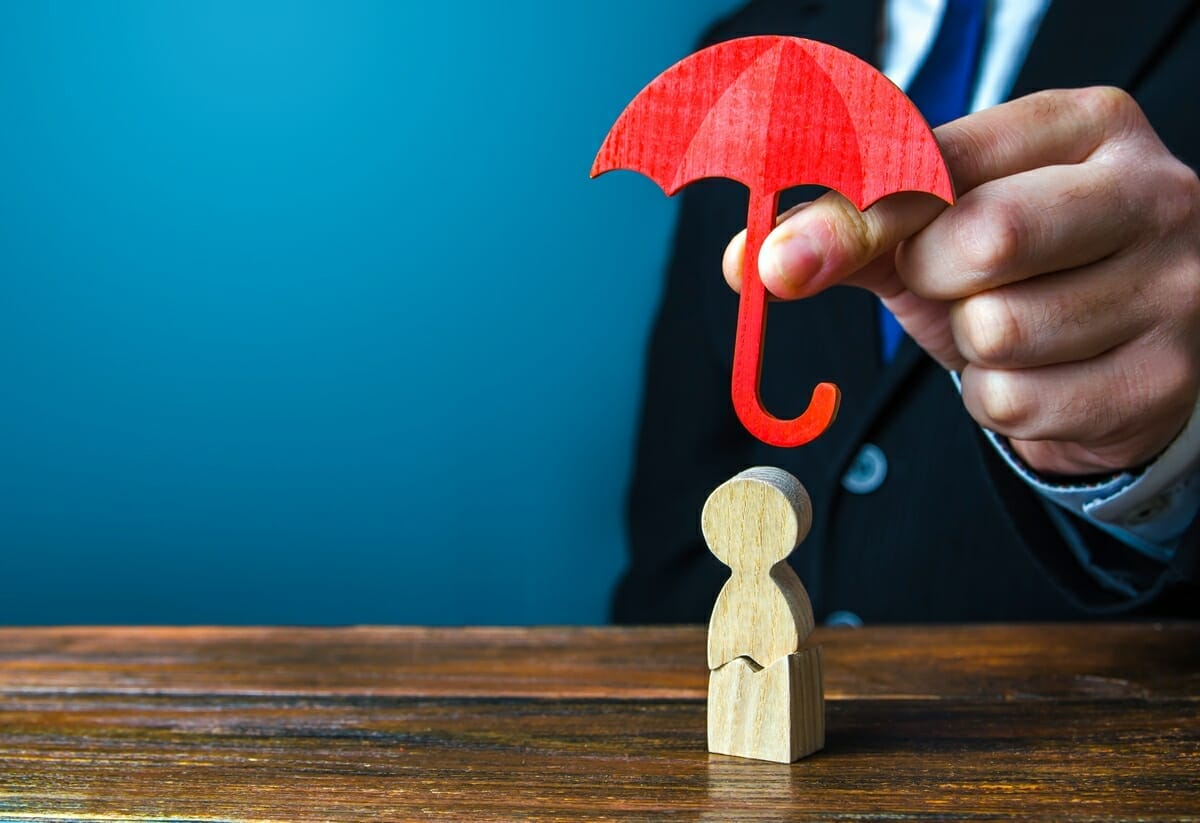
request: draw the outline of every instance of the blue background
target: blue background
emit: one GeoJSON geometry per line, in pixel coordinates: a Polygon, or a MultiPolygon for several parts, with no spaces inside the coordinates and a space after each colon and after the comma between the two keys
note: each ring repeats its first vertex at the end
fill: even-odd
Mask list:
{"type": "Polygon", "coordinates": [[[0,12],[0,622],[538,623],[602,621],[625,550],[621,507],[630,464],[644,344],[659,291],[674,206],[650,181],[628,173],[587,180],[593,153],[623,106],[655,74],[690,51],[704,26],[737,4],[731,0],[613,0],[603,3],[204,2],[3,3],[0,12]]]}

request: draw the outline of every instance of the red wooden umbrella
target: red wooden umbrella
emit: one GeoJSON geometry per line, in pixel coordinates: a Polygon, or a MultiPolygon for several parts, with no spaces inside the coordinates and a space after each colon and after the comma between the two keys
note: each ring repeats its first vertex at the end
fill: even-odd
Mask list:
{"type": "Polygon", "coordinates": [[[724,177],[742,182],[751,191],[732,381],[733,404],[743,425],[760,440],[778,446],[799,446],[816,438],[831,424],[837,412],[841,393],[833,383],[819,383],[805,412],[793,420],[777,419],[763,408],[759,390],[767,302],[757,265],[760,246],[776,222],[780,190],[812,183],[837,190],[861,210],[884,196],[899,191],[927,191],[951,204],[954,195],[945,162],[926,122],[900,90],[869,64],[826,44],[792,37],[758,36],[723,42],[691,55],[661,74],[636,96],[614,124],[595,159],[592,177],[617,168],[637,171],[650,177],[670,196],[697,178],[724,177]]]}

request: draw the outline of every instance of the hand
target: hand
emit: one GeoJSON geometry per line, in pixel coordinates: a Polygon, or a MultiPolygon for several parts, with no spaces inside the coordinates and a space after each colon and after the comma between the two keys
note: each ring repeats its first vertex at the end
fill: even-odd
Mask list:
{"type": "MultiPolygon", "coordinates": [[[[1006,436],[1022,459],[1040,473],[1068,475],[1110,472],[1148,463],[1177,435],[1191,415],[1200,392],[1200,184],[1195,173],[1168,152],[1131,96],[1114,88],[1042,92],[948,123],[935,131],[958,190],[958,204],[951,209],[927,194],[903,193],[888,197],[861,213],[835,192],[784,214],[760,251],[760,269],[766,289],[780,299],[803,298],[843,282],[877,293],[912,338],[946,368],[961,371],[965,408],[980,425],[1006,436]]],[[[743,232],[725,250],[726,280],[740,288],[743,232]]]]}

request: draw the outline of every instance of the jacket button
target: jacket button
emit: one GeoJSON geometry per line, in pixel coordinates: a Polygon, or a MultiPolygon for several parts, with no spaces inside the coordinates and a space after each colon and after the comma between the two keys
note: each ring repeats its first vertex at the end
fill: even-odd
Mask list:
{"type": "Polygon", "coordinates": [[[824,625],[828,627],[842,627],[859,628],[863,626],[863,621],[860,616],[851,611],[845,610],[838,610],[830,613],[825,619],[824,625]]]}
{"type": "Polygon", "coordinates": [[[844,489],[855,494],[864,495],[875,491],[882,485],[887,476],[888,466],[885,454],[878,446],[867,442],[859,450],[853,462],[842,478],[841,483],[844,489]]]}

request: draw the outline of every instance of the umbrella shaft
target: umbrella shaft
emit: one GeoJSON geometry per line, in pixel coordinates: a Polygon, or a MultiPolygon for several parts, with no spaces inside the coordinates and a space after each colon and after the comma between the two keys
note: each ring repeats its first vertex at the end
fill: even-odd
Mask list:
{"type": "Polygon", "coordinates": [[[761,280],[758,264],[759,253],[766,238],[776,224],[779,193],[762,194],[751,190],[747,220],[747,231],[743,263],[743,278],[739,312],[735,357],[734,380],[736,388],[740,377],[743,388],[752,389],[754,397],[758,401],[758,389],[766,327],[766,292],[761,280]]]}
{"type": "Polygon", "coordinates": [[[767,296],[758,271],[758,256],[764,241],[777,222],[778,193],[763,195],[752,191],[750,197],[732,381],[732,398],[737,415],[749,432],[762,441],[781,447],[793,447],[809,442],[821,434],[836,416],[840,395],[837,387],[829,383],[822,383],[815,389],[809,407],[798,417],[791,420],[782,420],[773,416],[763,408],[759,388],[766,329],[767,296]]]}

